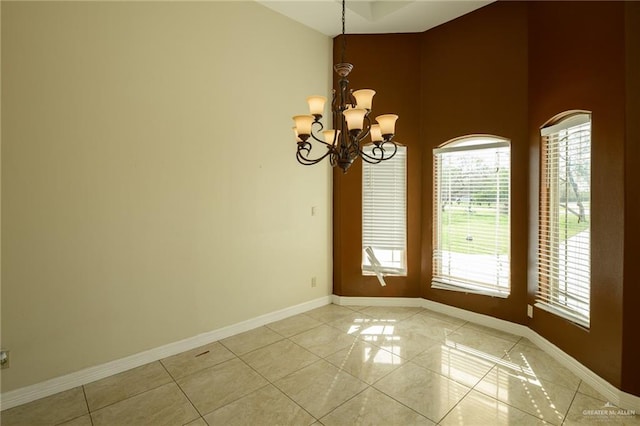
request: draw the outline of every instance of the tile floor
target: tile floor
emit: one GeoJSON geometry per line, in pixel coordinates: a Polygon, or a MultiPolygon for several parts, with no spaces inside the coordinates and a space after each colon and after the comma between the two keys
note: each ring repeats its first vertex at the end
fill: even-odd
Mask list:
{"type": "Polygon", "coordinates": [[[526,339],[419,308],[348,307],[329,305],[107,378],[2,412],[0,418],[2,426],[23,425],[111,426],[130,425],[355,425],[521,425],[536,424],[575,425],[589,423],[640,424],[640,417],[610,408],[606,399],[526,339]]]}

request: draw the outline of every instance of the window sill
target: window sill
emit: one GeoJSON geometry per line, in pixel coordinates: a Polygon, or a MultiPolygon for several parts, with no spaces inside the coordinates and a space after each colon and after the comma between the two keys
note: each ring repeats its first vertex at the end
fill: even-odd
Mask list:
{"type": "Polygon", "coordinates": [[[537,302],[533,304],[535,307],[560,317],[573,323],[580,327],[585,329],[588,331],[590,326],[589,321],[586,321],[582,318],[572,314],[569,312],[564,310],[542,302],[537,302]]]}
{"type": "Polygon", "coordinates": [[[493,291],[488,289],[473,286],[473,284],[469,284],[469,287],[465,286],[457,285],[440,281],[433,280],[431,283],[431,288],[443,290],[453,291],[466,293],[483,295],[491,297],[508,298],[510,294],[508,290],[497,290],[493,291]]]}
{"type": "Polygon", "coordinates": [[[397,276],[404,277],[408,276],[406,268],[393,267],[389,266],[379,266],[376,268],[370,265],[362,265],[361,270],[363,276],[376,276],[376,269],[381,275],[386,276],[397,276]]]}
{"type": "MultiPolygon", "coordinates": [[[[383,271],[380,271],[382,276],[387,277],[407,277],[407,273],[402,273],[390,272],[382,270],[383,271]]],[[[375,277],[376,273],[372,271],[362,271],[362,276],[371,276],[375,277]]]]}

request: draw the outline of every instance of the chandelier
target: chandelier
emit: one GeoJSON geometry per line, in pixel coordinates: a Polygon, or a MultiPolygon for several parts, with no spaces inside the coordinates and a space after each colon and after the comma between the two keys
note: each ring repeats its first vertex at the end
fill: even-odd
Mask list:
{"type": "Polygon", "coordinates": [[[293,128],[297,144],[297,161],[304,165],[314,165],[328,157],[332,167],[339,166],[344,174],[358,157],[371,164],[376,164],[393,157],[397,150],[397,144],[393,139],[395,131],[395,123],[398,117],[394,114],[379,115],[375,119],[377,123],[373,125],[370,117],[373,97],[376,92],[370,89],[350,90],[347,77],[354,67],[345,61],[346,40],[345,35],[345,0],[342,0],[342,41],[341,62],[334,65],[334,69],[340,78],[338,82],[338,91],[333,90],[331,107],[334,129],[325,130],[321,121],[327,97],[321,96],[309,96],[307,100],[310,111],[310,115],[297,115],[293,117],[295,124],[293,128]],[[311,152],[314,147],[325,148],[318,157],[312,158],[311,152]],[[364,147],[368,145],[372,147],[365,152],[364,147]],[[364,141],[369,135],[370,143],[364,141]]]}

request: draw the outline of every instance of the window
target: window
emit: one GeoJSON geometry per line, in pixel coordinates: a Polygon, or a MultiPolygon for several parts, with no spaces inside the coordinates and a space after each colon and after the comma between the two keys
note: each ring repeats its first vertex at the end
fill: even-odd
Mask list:
{"type": "MultiPolygon", "coordinates": [[[[371,275],[378,273],[390,275],[407,275],[406,258],[406,147],[399,145],[395,156],[377,164],[370,164],[363,161],[362,192],[363,196],[362,205],[362,274],[371,275]]],[[[371,155],[374,145],[364,147],[365,153],[371,155]]]]}
{"type": "Polygon", "coordinates": [[[590,188],[591,122],[590,114],[579,113],[570,116],[553,125],[541,129],[542,142],[540,195],[539,216],[538,277],[537,307],[547,310],[589,328],[590,296],[590,188]]]}
{"type": "Polygon", "coordinates": [[[505,139],[486,136],[474,136],[454,140],[434,150],[433,254],[433,268],[432,287],[436,288],[486,294],[493,296],[507,297],[510,292],[509,275],[510,241],[510,143],[505,139]]]}

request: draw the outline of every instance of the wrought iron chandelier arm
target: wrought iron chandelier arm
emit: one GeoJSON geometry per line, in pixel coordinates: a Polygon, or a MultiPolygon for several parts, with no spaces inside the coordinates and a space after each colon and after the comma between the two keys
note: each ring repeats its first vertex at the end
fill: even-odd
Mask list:
{"type": "Polygon", "coordinates": [[[363,128],[358,136],[358,138],[360,141],[367,137],[370,133],[371,124],[371,120],[369,116],[369,112],[368,111],[364,118],[363,128]]]}
{"type": "Polygon", "coordinates": [[[318,163],[328,156],[335,152],[333,146],[323,142],[328,148],[326,153],[318,158],[314,159],[309,158],[310,152],[313,146],[308,142],[298,142],[298,147],[296,155],[298,162],[304,165],[313,165],[318,163]]]}
{"type": "Polygon", "coordinates": [[[313,124],[318,124],[320,129],[316,130],[316,133],[321,132],[324,128],[322,122],[318,121],[314,121],[312,124],[312,130],[310,136],[317,142],[327,146],[327,147],[331,147],[333,145],[317,137],[314,133],[313,128],[313,124]]]}
{"type": "Polygon", "coordinates": [[[327,153],[320,157],[316,159],[309,159],[303,156],[303,154],[299,151],[296,156],[298,162],[303,165],[314,165],[321,162],[323,160],[329,155],[332,153],[329,150],[327,153]]]}
{"type": "Polygon", "coordinates": [[[355,139],[354,138],[348,146],[347,150],[350,158],[355,159],[358,155],[360,151],[360,148],[359,141],[355,139]]]}
{"type": "Polygon", "coordinates": [[[381,161],[390,159],[394,157],[397,152],[398,146],[395,141],[387,141],[377,144],[373,147],[372,152],[373,156],[368,155],[363,149],[359,149],[359,153],[363,160],[371,164],[376,164],[381,162],[381,161]],[[388,143],[393,146],[393,152],[388,156],[385,155],[387,152],[383,146],[388,143]],[[380,157],[375,153],[380,152],[380,157]]]}

